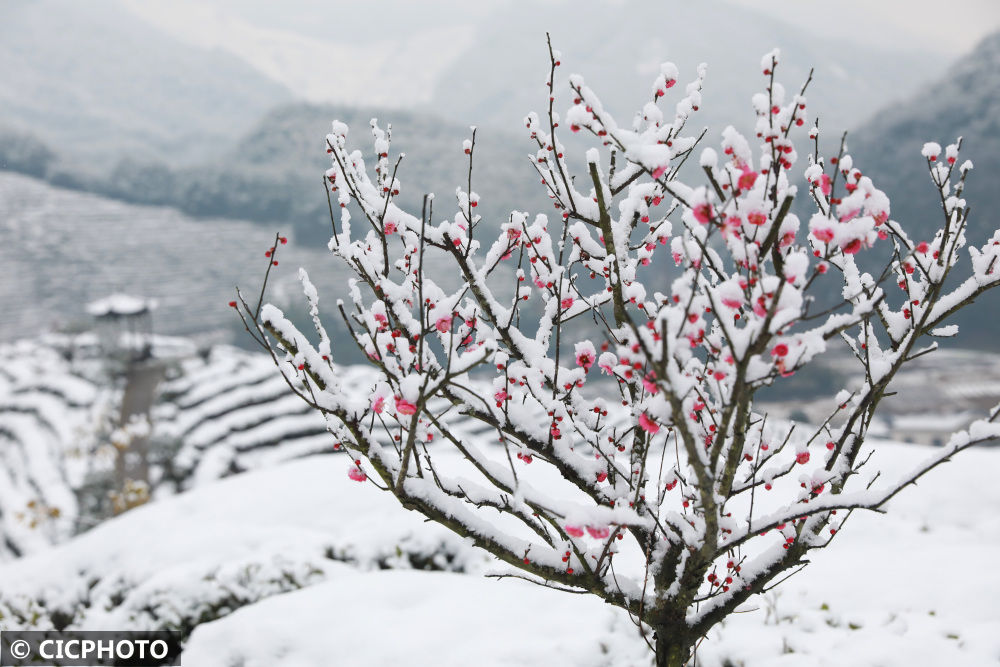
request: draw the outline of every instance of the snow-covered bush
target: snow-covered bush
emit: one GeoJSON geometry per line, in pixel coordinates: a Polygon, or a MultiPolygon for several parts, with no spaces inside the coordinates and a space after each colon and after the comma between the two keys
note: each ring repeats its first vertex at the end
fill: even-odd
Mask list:
{"type": "MultiPolygon", "coordinates": [[[[264,299],[232,301],[252,336],[270,352],[292,390],[325,416],[336,445],[350,453],[349,478],[382,487],[403,505],[457,532],[511,567],[504,573],[568,591],[591,593],[627,610],[646,635],[660,665],[684,665],[700,637],[743,604],[803,566],[810,550],[829,546],[853,509],[877,510],[907,485],[961,449],[1000,436],[999,406],[908,475],[867,469],[866,435],[891,379],[906,362],[936,349],[926,338],[955,335],[946,318],[1000,282],[1000,230],[981,248],[970,247],[964,282],[953,280],[964,253],[968,209],[961,193],[971,164],[958,161],[959,145],[927,144],[922,152],[941,202],[943,226],[932,238],[914,239],[890,215],[889,200],[853,162],[842,141],[834,157],[821,156],[818,126],[807,127],[805,88],[790,93],[774,78],[780,55],[772,51],[762,61],[765,91],[753,97],[757,135],[748,139],[731,127],[723,129],[718,153],[684,129],[700,105],[704,66],[667,109],[680,73],[665,63],[652,84],[650,100],[627,126],[619,125],[580,76],[569,77],[572,104],[562,117],[554,111],[558,53],[551,51],[548,112],[525,119],[537,151],[530,160],[554,204],[555,218],[516,211],[493,227],[477,215],[478,195],[472,190],[475,129],[463,146],[470,167],[452,218],[435,222],[430,194],[419,216],[396,207],[401,156],[390,158],[390,131],[373,120],[374,169],[370,172],[361,151],[348,149],[348,127],[336,121],[327,141],[333,234],[329,249],[357,274],[336,306],[351,338],[332,342],[319,318],[318,291],[300,269],[319,341],[313,342],[264,299]],[[834,394],[829,420],[811,429],[777,421],[753,407],[757,390],[791,376],[829,348],[836,338],[850,346],[864,385],[834,394]],[[366,393],[343,391],[333,345],[356,345],[381,373],[366,393]],[[568,131],[593,141],[580,164],[572,163],[558,135],[568,131]],[[701,170],[697,185],[678,175],[687,158],[698,153],[701,170]],[[492,446],[458,431],[471,419],[491,433],[492,446]],[[810,200],[816,212],[803,222],[792,212],[794,198],[810,200]],[[878,276],[858,268],[864,255],[881,262],[878,276]],[[816,305],[835,286],[840,298],[832,309],[816,305]],[[798,153],[792,138],[808,134],[808,152],[798,153]]],[[[284,239],[278,236],[267,254],[270,272],[284,239]]]]}
{"type": "Polygon", "coordinates": [[[372,489],[322,484],[340,468],[340,456],[321,456],[267,466],[225,479],[197,485],[186,493],[161,498],[111,519],[59,545],[6,562],[0,570],[0,630],[99,629],[179,631],[183,642],[194,628],[275,595],[309,587],[337,576],[351,577],[365,571],[416,570],[443,572],[481,572],[490,559],[442,527],[425,525],[415,514],[392,513],[394,500],[372,489]],[[315,511],[334,506],[338,511],[315,511]]]}

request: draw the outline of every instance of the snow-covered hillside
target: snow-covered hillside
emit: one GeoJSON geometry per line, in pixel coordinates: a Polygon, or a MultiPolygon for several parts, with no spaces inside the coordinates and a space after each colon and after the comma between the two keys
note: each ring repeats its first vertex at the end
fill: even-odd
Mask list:
{"type": "Polygon", "coordinates": [[[270,107],[293,98],[288,88],[262,75],[240,59],[224,53],[182,44],[161,30],[132,16],[112,2],[82,3],[57,0],[7,0],[0,5],[0,124],[27,130],[54,148],[64,169],[98,171],[124,158],[155,158],[169,162],[205,159],[232,141],[270,107]]]}
{"type": "Polygon", "coordinates": [[[325,455],[231,478],[176,497],[154,502],[109,521],[63,545],[4,565],[0,572],[0,627],[148,628],[179,629],[188,632],[197,625],[274,594],[307,586],[342,571],[345,563],[363,570],[384,567],[424,567],[451,570],[480,569],[484,558],[443,529],[428,529],[416,515],[393,511],[389,499],[373,489],[344,485],[345,457],[325,455]],[[33,622],[32,609],[41,614],[33,622]]]}
{"type": "MultiPolygon", "coordinates": [[[[153,414],[155,438],[173,453],[171,467],[162,483],[181,489],[247,470],[270,466],[293,457],[332,451],[333,441],[321,416],[292,394],[269,358],[262,354],[250,354],[233,348],[215,347],[205,356],[185,360],[175,371],[175,377],[162,386],[162,399],[153,414]]],[[[370,378],[370,371],[358,367],[358,375],[370,378]]],[[[348,387],[353,381],[349,373],[346,380],[348,387]]]]}
{"type": "MultiPolygon", "coordinates": [[[[257,291],[267,263],[264,254],[278,229],[232,220],[195,220],[168,208],[129,205],[97,196],[54,188],[38,180],[0,171],[0,261],[6,268],[8,278],[0,282],[0,299],[5,311],[0,321],[0,341],[21,338],[50,327],[82,327],[90,323],[83,310],[86,303],[122,289],[158,300],[159,307],[154,316],[154,330],[166,334],[198,334],[235,328],[239,322],[227,305],[237,285],[257,291]]],[[[322,249],[297,247],[294,240],[283,248],[282,265],[276,269],[273,298],[301,294],[296,277],[298,266],[307,266],[317,285],[342,284],[345,274],[322,249]]]]}

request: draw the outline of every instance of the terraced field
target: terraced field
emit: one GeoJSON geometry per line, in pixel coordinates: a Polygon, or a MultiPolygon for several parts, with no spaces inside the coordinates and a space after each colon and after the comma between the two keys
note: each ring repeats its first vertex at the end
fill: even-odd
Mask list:
{"type": "MultiPolygon", "coordinates": [[[[93,335],[46,337],[40,340],[0,344],[0,560],[34,551],[61,541],[107,517],[105,493],[112,468],[111,432],[118,426],[122,381],[109,378],[93,347],[93,335]],[[58,508],[59,517],[42,516],[50,508],[58,508]],[[29,525],[37,513],[37,526],[29,525]]],[[[266,468],[294,459],[333,451],[334,442],[322,417],[290,392],[268,356],[220,344],[198,354],[190,340],[160,337],[154,349],[168,358],[167,378],[160,386],[151,416],[150,479],[153,497],[171,495],[241,472],[266,468]]],[[[347,366],[338,371],[347,392],[364,392],[371,383],[372,368],[347,366]]],[[[482,438],[480,423],[466,420],[453,426],[454,432],[473,439],[482,438]]]]}
{"type": "MultiPolygon", "coordinates": [[[[102,520],[107,511],[95,512],[94,508],[107,507],[103,494],[113,466],[112,431],[118,424],[122,382],[108,377],[101,362],[90,351],[91,335],[78,337],[50,336],[40,340],[0,345],[0,560],[42,549],[102,520]]],[[[151,482],[153,495],[168,494],[236,473],[311,454],[332,451],[332,441],[321,418],[290,393],[266,355],[250,353],[226,346],[215,347],[204,355],[196,355],[190,341],[160,339],[160,348],[171,343],[174,357],[152,413],[151,482]]],[[[359,382],[367,370],[347,370],[344,383],[359,382]]]]}

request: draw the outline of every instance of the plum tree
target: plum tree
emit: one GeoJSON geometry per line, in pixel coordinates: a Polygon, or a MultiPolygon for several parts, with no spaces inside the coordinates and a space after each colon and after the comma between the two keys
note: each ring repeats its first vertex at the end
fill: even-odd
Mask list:
{"type": "MultiPolygon", "coordinates": [[[[791,94],[776,80],[779,52],[763,56],[764,91],[753,96],[757,136],[748,139],[731,126],[722,130],[718,153],[685,129],[701,103],[704,66],[665,112],[680,72],[667,62],[652,82],[651,98],[628,125],[619,125],[580,76],[568,77],[571,104],[562,118],[555,110],[560,55],[550,47],[547,112],[526,117],[532,166],[553,203],[555,217],[518,211],[493,225],[477,214],[479,198],[472,188],[476,129],[462,147],[469,178],[456,192],[457,211],[436,223],[432,194],[417,215],[396,206],[402,155],[391,157],[391,130],[371,121],[375,166],[370,172],[361,151],[348,149],[348,127],[336,121],[325,142],[333,164],[325,175],[333,232],[329,248],[355,275],[336,307],[349,335],[336,344],[357,346],[377,372],[367,395],[341,391],[332,342],[320,318],[318,289],[300,272],[318,340],[306,335],[263,298],[233,302],[249,333],[269,352],[293,391],[325,416],[338,448],[350,453],[349,478],[378,485],[411,509],[469,539],[507,565],[507,573],[553,588],[594,594],[630,613],[662,665],[683,665],[707,630],[802,566],[809,551],[829,546],[853,509],[878,510],[900,490],[959,450],[1000,435],[1000,405],[908,475],[871,471],[868,431],[891,380],[904,364],[937,348],[926,339],[956,334],[946,319],[999,282],[1000,230],[962,261],[969,211],[961,193],[972,164],[959,162],[959,144],[923,147],[931,183],[939,192],[943,224],[933,238],[913,239],[891,215],[889,198],[853,163],[842,138],[834,156],[821,155],[818,124],[807,125],[806,85],[791,94]],[[755,408],[756,393],[804,368],[840,340],[851,350],[862,384],[832,393],[830,417],[816,427],[780,421],[755,408]],[[567,130],[592,145],[575,164],[559,136],[567,130]],[[808,198],[814,211],[806,224],[792,211],[794,198],[808,198]],[[832,292],[840,296],[832,308],[819,307],[814,295],[832,292]],[[861,254],[882,268],[874,275],[858,267],[861,254]],[[959,264],[967,264],[964,282],[949,281],[959,264]],[[809,150],[800,155],[793,140],[807,134],[809,150]],[[700,167],[680,168],[697,152],[700,167]]],[[[267,252],[269,273],[284,237],[267,252]]]]}

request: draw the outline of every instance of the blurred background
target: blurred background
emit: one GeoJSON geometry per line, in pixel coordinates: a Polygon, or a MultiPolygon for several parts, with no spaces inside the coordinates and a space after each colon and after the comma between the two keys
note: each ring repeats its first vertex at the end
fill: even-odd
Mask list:
{"type": "MultiPolygon", "coordinates": [[[[812,67],[816,73],[808,94],[811,114],[819,115],[826,149],[833,152],[844,129],[857,162],[893,200],[893,217],[914,229],[936,224],[937,214],[918,151],[923,142],[966,137],[966,154],[978,166],[967,191],[974,204],[973,222],[983,229],[1000,193],[992,184],[1000,165],[1000,36],[1000,5],[989,0],[962,0],[943,9],[934,1],[840,2],[834,9],[817,2],[581,0],[451,2],[291,2],[112,0],[85,3],[57,0],[8,0],[0,5],[0,255],[8,276],[0,285],[0,340],[29,336],[41,330],[87,326],[83,305],[114,290],[132,291],[160,300],[156,328],[160,333],[214,335],[216,339],[241,341],[226,304],[235,285],[259,280],[261,251],[276,230],[292,235],[295,255],[284,259],[333,279],[337,269],[321,258],[330,227],[320,174],[328,166],[323,142],[331,120],[338,117],[352,124],[357,147],[368,148],[367,120],[392,121],[396,148],[409,154],[403,165],[404,203],[418,204],[425,191],[447,196],[465,176],[460,146],[471,125],[479,126],[476,183],[487,219],[503,219],[511,209],[538,211],[548,207],[526,160],[533,148],[521,129],[525,114],[542,108],[547,71],[546,30],[563,56],[563,75],[578,71],[622,119],[645,103],[652,75],[661,61],[674,60],[687,81],[700,61],[709,63],[703,108],[689,123],[715,142],[724,126],[752,127],[750,96],[760,88],[759,58],[776,45],[783,49],[781,81],[796,90],[812,67]]],[[[1000,345],[981,325],[971,321],[962,339],[980,348],[1000,345]]]]}
{"type": "MultiPolygon", "coordinates": [[[[229,507],[265,488],[287,488],[330,469],[277,464],[332,449],[323,421],[287,391],[268,358],[248,350],[251,341],[228,304],[237,285],[256,296],[276,231],[290,237],[271,280],[270,299],[299,318],[306,315],[295,271],[305,265],[325,304],[333,304],[348,276],[325,251],[331,228],[322,178],[329,161],[323,140],[334,118],[350,123],[355,146],[370,152],[368,122],[372,117],[393,125],[393,152],[404,151],[402,205],[416,210],[427,191],[445,203],[467,174],[462,142],[478,127],[474,182],[486,223],[499,225],[511,209],[547,212],[550,206],[528,161],[535,148],[523,131],[523,117],[546,104],[547,31],[561,54],[562,75],[579,72],[621,121],[643,105],[661,61],[675,61],[688,82],[701,62],[709,63],[702,108],[688,123],[715,146],[723,127],[752,128],[751,95],[764,87],[759,58],[777,45],[783,52],[777,79],[796,90],[814,68],[808,95],[810,118],[819,116],[824,155],[834,154],[844,131],[856,164],[892,199],[892,215],[916,238],[929,237],[942,216],[919,149],[926,140],[946,144],[964,136],[963,156],[976,163],[965,194],[971,204],[969,242],[980,243],[1000,222],[1000,2],[993,0],[843,0],[831,4],[805,0],[490,0],[269,1],[259,0],[3,0],[0,4],[0,490],[0,561],[29,563],[0,576],[0,588],[22,579],[44,582],[45,561],[25,559],[152,498],[203,488],[187,508],[229,507]],[[249,470],[268,476],[216,490],[216,480],[249,470]]],[[[375,568],[473,569],[467,545],[439,535],[413,541],[406,521],[363,544],[325,517],[324,536],[295,561],[209,581],[196,566],[155,583],[156,568],[179,567],[176,554],[133,569],[147,554],[131,551],[120,557],[85,544],[58,557],[95,581],[86,597],[50,605],[41,618],[81,625],[104,599],[112,621],[141,608],[148,624],[181,623],[186,630],[265,595],[306,586],[335,559],[375,568]],[[197,580],[178,621],[155,594],[197,580]],[[245,598],[239,605],[230,594],[238,583],[245,598]]],[[[961,334],[899,376],[876,433],[897,441],[936,446],[1000,399],[1000,296],[993,294],[960,316],[961,334]]],[[[822,421],[831,391],[853,382],[847,357],[836,351],[765,396],[774,415],[812,423],[822,421]]],[[[287,526],[322,504],[350,503],[341,489],[314,490],[243,512],[246,526],[271,512],[276,525],[287,526]]],[[[168,531],[180,532],[188,510],[167,504],[159,516],[168,531]]],[[[0,618],[32,613],[0,595],[0,618]]],[[[250,553],[264,542],[246,530],[233,539],[250,553]]],[[[116,522],[122,545],[144,532],[116,522]]],[[[363,387],[367,376],[353,369],[345,382],[363,387]]],[[[267,548],[281,553],[289,540],[274,538],[267,548]]]]}

